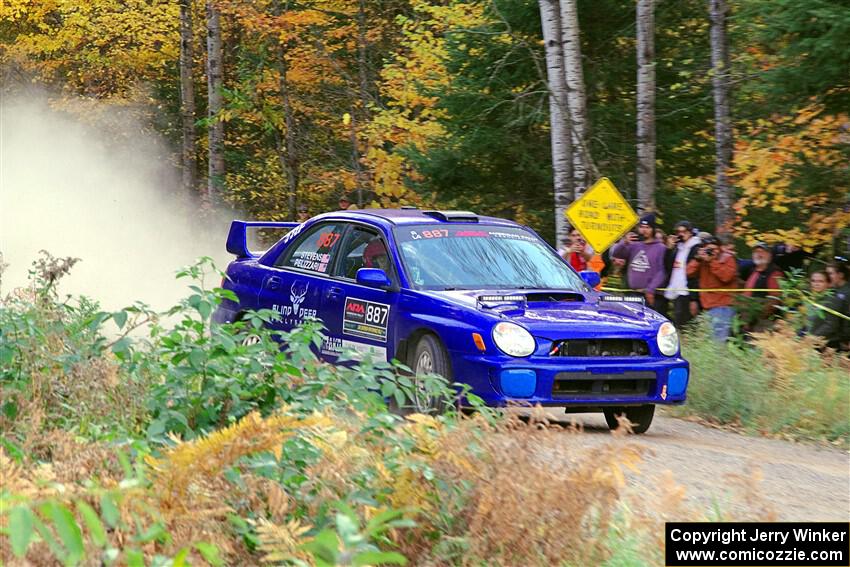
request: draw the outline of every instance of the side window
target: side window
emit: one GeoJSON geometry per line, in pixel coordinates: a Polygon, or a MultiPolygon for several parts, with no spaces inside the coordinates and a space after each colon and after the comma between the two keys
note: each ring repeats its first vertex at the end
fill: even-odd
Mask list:
{"type": "Polygon", "coordinates": [[[345,225],[341,223],[327,223],[311,228],[292,245],[288,247],[274,263],[274,267],[293,268],[323,274],[327,273],[332,262],[341,244],[342,235],[345,225]]]}
{"type": "Polygon", "coordinates": [[[392,278],[393,272],[386,245],[377,232],[358,226],[354,226],[346,239],[340,253],[340,260],[333,275],[349,279],[355,279],[357,272],[360,268],[382,268],[392,278]]]}

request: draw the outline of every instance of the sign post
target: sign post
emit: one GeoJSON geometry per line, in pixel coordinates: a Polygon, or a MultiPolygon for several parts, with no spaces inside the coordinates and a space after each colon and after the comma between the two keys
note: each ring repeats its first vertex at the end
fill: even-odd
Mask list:
{"type": "Polygon", "coordinates": [[[639,218],[611,181],[604,177],[599,180],[578,199],[571,204],[565,213],[572,226],[578,230],[597,254],[601,254],[619,239],[638,222],[639,218]]]}

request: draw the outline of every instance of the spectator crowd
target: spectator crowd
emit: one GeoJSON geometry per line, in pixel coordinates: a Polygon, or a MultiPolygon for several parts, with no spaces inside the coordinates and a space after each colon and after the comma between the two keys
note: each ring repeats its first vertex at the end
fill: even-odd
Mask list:
{"type": "Polygon", "coordinates": [[[822,337],[826,346],[838,350],[850,350],[850,263],[847,258],[837,256],[822,269],[812,255],[791,244],[770,245],[760,242],[749,248],[749,258],[738,258],[734,242],[729,235],[715,235],[697,230],[685,219],[674,225],[672,234],[668,235],[657,226],[655,214],[645,214],[635,229],[603,255],[596,254],[577,230],[572,229],[558,252],[576,271],[595,270],[605,279],[618,274],[624,287],[644,296],[647,305],[670,319],[680,330],[704,311],[710,321],[713,335],[718,341],[726,341],[736,329],[734,322],[738,320],[738,330],[744,334],[767,330],[784,314],[781,281],[808,272],[808,290],[806,295],[804,325],[800,332],[822,337]]]}

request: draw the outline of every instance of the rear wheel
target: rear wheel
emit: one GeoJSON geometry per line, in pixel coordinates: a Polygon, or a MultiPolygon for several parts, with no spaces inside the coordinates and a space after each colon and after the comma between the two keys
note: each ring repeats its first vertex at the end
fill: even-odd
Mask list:
{"type": "MultiPolygon", "coordinates": [[[[247,325],[239,334],[240,339],[239,342],[244,346],[249,346],[257,344],[262,340],[259,334],[257,334],[251,326],[247,325]]],[[[240,312],[234,319],[234,323],[242,322],[245,318],[245,312],[240,312]]]]}
{"type": "Polygon", "coordinates": [[[611,430],[617,430],[620,425],[617,416],[622,415],[632,423],[632,432],[636,434],[644,434],[649,428],[654,418],[655,405],[646,405],[642,406],[611,408],[603,410],[606,422],[611,430]]]}

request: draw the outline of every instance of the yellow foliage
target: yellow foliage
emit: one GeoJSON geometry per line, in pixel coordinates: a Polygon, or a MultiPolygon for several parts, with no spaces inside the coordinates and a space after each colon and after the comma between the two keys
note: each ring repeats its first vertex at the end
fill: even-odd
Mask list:
{"type": "Polygon", "coordinates": [[[444,34],[458,28],[471,29],[487,22],[484,2],[476,1],[466,3],[452,2],[445,5],[424,1],[413,3],[418,18],[405,20],[403,26],[403,37],[394,60],[382,68],[379,88],[383,97],[388,101],[385,108],[377,109],[365,133],[369,150],[364,157],[364,163],[373,173],[374,189],[384,207],[405,203],[419,203],[420,199],[409,188],[407,180],[416,181],[420,176],[413,166],[396,150],[407,147],[422,151],[446,134],[439,121],[445,113],[437,108],[438,97],[426,93],[445,92],[450,88],[450,75],[445,65],[449,57],[444,34]]]}
{"type": "Polygon", "coordinates": [[[283,524],[275,524],[266,520],[260,520],[255,527],[260,541],[259,550],[263,555],[263,563],[278,564],[284,562],[301,561],[311,565],[310,554],[298,548],[311,539],[303,536],[313,528],[308,524],[302,524],[297,518],[283,524]]]}
{"type": "Polygon", "coordinates": [[[841,167],[845,162],[850,143],[845,131],[849,120],[847,114],[824,115],[823,106],[814,102],[799,111],[795,117],[783,116],[758,121],[746,131],[740,133],[735,149],[734,166],[730,175],[743,194],[734,207],[740,219],[735,231],[751,244],[757,240],[793,243],[810,251],[818,245],[830,241],[841,228],[850,225],[850,212],[844,209],[848,187],[841,186],[843,177],[837,177],[837,186],[816,192],[798,190],[795,186],[806,183],[798,169],[804,166],[826,169],[841,167]],[[747,220],[748,216],[756,217],[763,208],[782,215],[793,214],[800,220],[795,229],[758,230],[747,220]]]}
{"type": "Polygon", "coordinates": [[[285,413],[285,408],[278,414],[265,418],[254,412],[246,416],[236,423],[201,438],[186,442],[179,442],[159,459],[149,458],[148,464],[153,468],[153,481],[163,509],[187,510],[191,505],[190,487],[215,480],[221,471],[232,465],[242,457],[264,451],[273,451],[279,459],[283,441],[299,430],[330,425],[332,420],[324,416],[316,415],[303,419],[285,413]]]}
{"type": "Polygon", "coordinates": [[[13,39],[4,45],[2,61],[12,61],[36,73],[40,79],[59,82],[84,94],[101,97],[126,96],[139,81],[162,79],[168,74],[169,63],[177,59],[179,50],[179,4],[172,2],[149,2],[145,0],[90,0],[85,2],[16,0],[5,0],[3,4],[4,18],[11,22],[13,39]]]}

